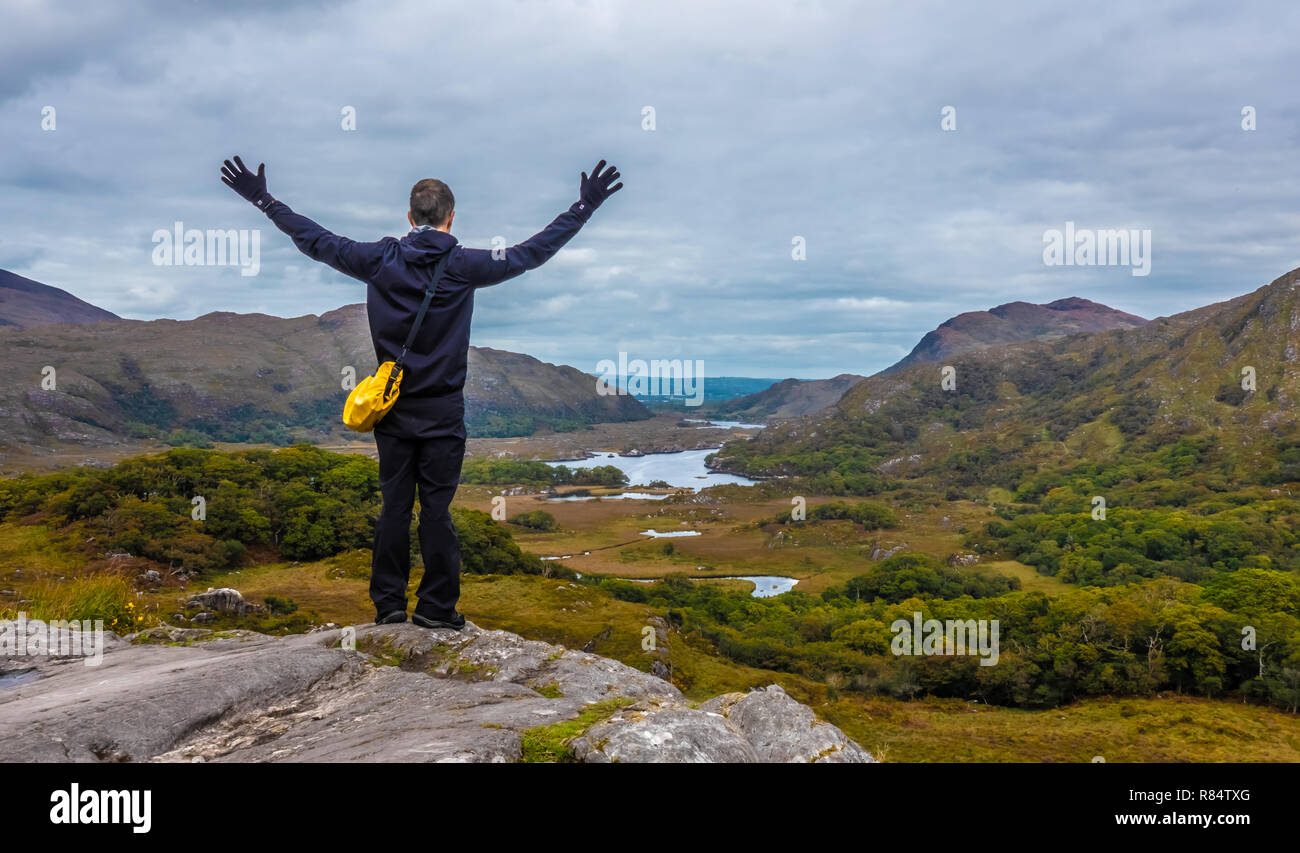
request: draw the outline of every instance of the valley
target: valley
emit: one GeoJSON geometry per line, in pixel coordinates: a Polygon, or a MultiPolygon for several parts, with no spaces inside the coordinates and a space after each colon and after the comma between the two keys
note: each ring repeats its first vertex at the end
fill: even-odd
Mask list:
{"type": "MultiPolygon", "coordinates": [[[[566,406],[592,420],[471,437],[454,510],[464,560],[461,610],[476,624],[599,654],[660,675],[697,700],[774,681],[885,761],[1300,761],[1300,532],[1296,271],[1245,297],[1150,323],[1075,299],[1060,303],[1110,328],[1043,332],[1043,306],[1011,307],[1002,316],[1032,315],[1020,341],[943,352],[958,381],[945,391],[937,363],[920,358],[874,376],[786,382],[696,411],[663,402],[604,421],[562,371],[520,355],[484,349],[476,358],[486,390],[537,370],[525,405],[482,413],[528,419],[547,411],[548,382],[566,388],[566,406]],[[1004,648],[996,667],[952,657],[901,658],[890,653],[891,622],[913,616],[999,621],[1004,648]],[[664,626],[665,647],[644,647],[646,625],[664,626]],[[1242,366],[1252,366],[1258,388],[1236,390],[1242,366]],[[1245,626],[1259,639],[1253,648],[1239,642],[1245,626]]],[[[0,617],[69,618],[107,613],[113,631],[163,624],[287,633],[370,621],[369,546],[378,499],[374,444],[369,438],[320,431],[311,442],[197,440],[64,434],[61,441],[8,441],[0,490],[0,617]],[[250,607],[234,613],[194,607],[193,595],[222,586],[237,589],[250,607]],[[205,495],[208,516],[196,524],[188,515],[192,494],[205,495]]],[[[420,574],[418,546],[412,536],[412,592],[420,574]]],[[[320,319],[285,320],[316,336],[320,319]]]]}

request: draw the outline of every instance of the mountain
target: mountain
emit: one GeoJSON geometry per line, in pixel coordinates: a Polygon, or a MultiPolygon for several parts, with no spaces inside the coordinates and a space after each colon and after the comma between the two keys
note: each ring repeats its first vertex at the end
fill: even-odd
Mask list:
{"type": "Polygon", "coordinates": [[[1077,489],[1100,489],[1097,477],[1151,505],[1182,504],[1206,495],[1262,484],[1300,481],[1300,436],[1297,429],[1300,376],[1300,270],[1295,270],[1250,294],[1134,327],[967,351],[944,359],[954,369],[955,389],[944,390],[938,365],[916,363],[860,381],[827,410],[768,428],[750,441],[728,443],[714,460],[717,467],[743,474],[805,476],[832,492],[873,493],[889,479],[912,478],[977,497],[993,485],[1037,497],[1040,484],[1053,483],[1054,472],[1089,464],[1114,473],[1078,481],[1077,489]]]}
{"type": "MultiPolygon", "coordinates": [[[[6,423],[2,444],[28,448],[53,443],[112,445],[129,438],[198,439],[287,442],[294,427],[337,436],[351,436],[340,423],[347,370],[359,380],[376,368],[363,305],[358,303],[323,314],[286,319],[260,314],[213,313],[191,320],[114,320],[28,329],[0,328],[0,356],[15,378],[0,389],[0,416],[6,423]],[[42,386],[47,368],[53,368],[54,390],[42,386]]],[[[589,423],[641,419],[651,415],[630,396],[598,396],[594,379],[576,369],[546,364],[525,355],[472,347],[469,353],[466,411],[470,435],[525,435],[542,428],[575,429],[589,423]]]]}
{"type": "Polygon", "coordinates": [[[0,327],[17,327],[21,328],[56,323],[87,323],[116,319],[116,315],[81,300],[66,291],[34,281],[4,270],[0,270],[0,327]]]}
{"type": "Polygon", "coordinates": [[[906,357],[882,372],[892,373],[914,363],[943,361],[955,355],[983,348],[1033,340],[1043,340],[1075,334],[1137,327],[1147,323],[1144,319],[1083,298],[1071,297],[1040,305],[1020,301],[1003,304],[986,311],[965,312],[944,322],[936,329],[926,334],[906,357]]]}
{"type": "Polygon", "coordinates": [[[546,363],[527,355],[480,347],[470,347],[466,388],[466,417],[473,435],[519,435],[531,433],[536,427],[571,428],[590,423],[636,420],[652,416],[634,397],[618,395],[597,395],[594,377],[573,367],[546,363]]]}
{"type": "Polygon", "coordinates": [[[833,404],[851,387],[865,377],[848,373],[824,380],[809,380],[787,379],[756,393],[723,402],[714,407],[711,412],[719,416],[733,417],[747,420],[792,418],[819,411],[833,404]]]}
{"type": "MultiPolygon", "coordinates": [[[[907,357],[881,372],[886,375],[915,363],[945,361],[958,354],[988,347],[1033,340],[1045,340],[1076,334],[1137,327],[1147,323],[1144,319],[1082,298],[1069,297],[1043,305],[1020,302],[1005,303],[986,311],[969,312],[953,317],[925,335],[907,357]]],[[[864,377],[845,373],[828,380],[804,380],[788,379],[760,392],[719,404],[713,410],[717,415],[747,419],[784,419],[813,414],[830,406],[864,377]]]]}
{"type": "MultiPolygon", "coordinates": [[[[468,623],[461,632],[423,629],[409,624],[337,628],[279,638],[255,633],[160,626],[123,638],[104,631],[101,666],[69,666],[67,657],[35,656],[11,664],[0,658],[0,676],[20,675],[0,700],[0,747],[11,762],[197,761],[237,762],[455,762],[582,761],[590,763],[720,762],[751,763],[873,763],[877,760],[841,731],[773,685],[746,693],[723,693],[695,707],[672,683],[616,661],[468,623]],[[51,696],[79,696],[75,712],[51,696]],[[342,647],[350,630],[356,650],[342,647]],[[123,706],[144,709],[141,713],[123,713],[123,706]]],[[[0,623],[0,635],[45,631],[45,622],[0,623]]],[[[81,649],[80,634],[59,628],[64,648],[81,649]]]]}

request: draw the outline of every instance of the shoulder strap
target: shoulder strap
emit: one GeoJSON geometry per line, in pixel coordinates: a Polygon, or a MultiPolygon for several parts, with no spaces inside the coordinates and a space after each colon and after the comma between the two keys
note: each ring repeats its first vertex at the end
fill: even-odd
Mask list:
{"type": "Polygon", "coordinates": [[[408,350],[413,344],[424,319],[432,299],[440,283],[447,262],[451,253],[450,249],[436,263],[431,284],[426,288],[423,300],[406,339],[401,352],[395,364],[394,373],[400,372],[408,350]]]}

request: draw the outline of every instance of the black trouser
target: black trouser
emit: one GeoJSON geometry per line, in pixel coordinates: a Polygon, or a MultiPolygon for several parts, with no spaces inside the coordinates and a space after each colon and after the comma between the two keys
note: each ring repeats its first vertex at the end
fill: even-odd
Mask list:
{"type": "Polygon", "coordinates": [[[375,431],[379,457],[379,475],[383,504],[377,523],[373,554],[370,594],[378,616],[406,608],[410,568],[410,526],[414,496],[418,484],[420,503],[418,538],[425,571],[417,592],[416,613],[434,619],[450,617],[456,608],[460,592],[460,551],[449,508],[458,484],[466,439],[453,436],[417,439],[396,437],[375,431]]]}

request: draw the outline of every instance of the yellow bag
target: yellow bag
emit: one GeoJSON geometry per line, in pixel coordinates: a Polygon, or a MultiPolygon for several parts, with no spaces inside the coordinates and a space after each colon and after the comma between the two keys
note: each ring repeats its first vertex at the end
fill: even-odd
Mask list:
{"type": "Polygon", "coordinates": [[[392,407],[398,396],[402,371],[399,369],[394,376],[395,362],[389,361],[381,364],[375,375],[366,377],[350,392],[345,404],[343,414],[343,422],[348,428],[360,432],[371,432],[377,423],[392,407]]]}
{"type": "Polygon", "coordinates": [[[432,284],[426,288],[424,298],[397,361],[384,361],[373,376],[368,376],[353,388],[345,403],[342,420],[347,427],[357,432],[371,432],[375,426],[392,408],[398,398],[405,357],[417,334],[439,283],[450,252],[446,252],[435,265],[432,284]]]}

